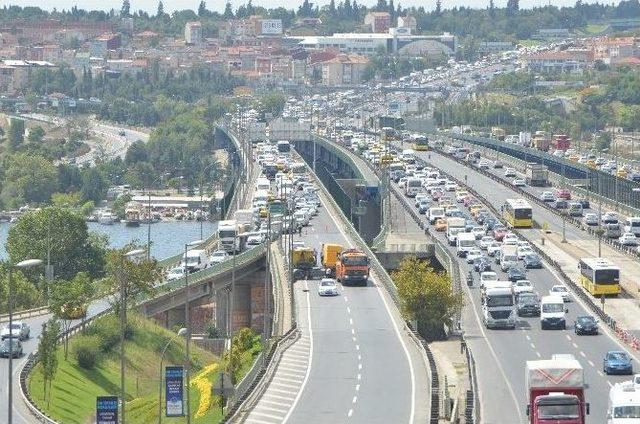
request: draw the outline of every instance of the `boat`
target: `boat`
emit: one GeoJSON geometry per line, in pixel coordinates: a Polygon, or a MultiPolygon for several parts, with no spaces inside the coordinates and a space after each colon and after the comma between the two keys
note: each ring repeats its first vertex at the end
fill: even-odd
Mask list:
{"type": "Polygon", "coordinates": [[[129,208],[125,210],[125,225],[128,227],[139,227],[141,222],[141,213],[140,209],[136,208],[129,208]]]}
{"type": "Polygon", "coordinates": [[[98,218],[98,222],[103,225],[112,225],[115,221],[115,216],[112,212],[108,211],[103,211],[99,213],[98,218]]]}

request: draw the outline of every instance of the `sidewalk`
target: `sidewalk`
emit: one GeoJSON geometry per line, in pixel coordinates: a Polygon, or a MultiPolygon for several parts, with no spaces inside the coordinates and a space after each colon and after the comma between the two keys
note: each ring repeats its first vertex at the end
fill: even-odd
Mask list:
{"type": "MultiPolygon", "coordinates": [[[[621,252],[617,252],[613,255],[602,256],[611,260],[620,266],[621,285],[632,297],[607,298],[604,306],[605,312],[615,320],[618,326],[626,330],[640,334],[639,301],[634,297],[638,295],[638,286],[637,282],[640,275],[640,264],[621,252]]],[[[575,240],[567,239],[567,243],[561,243],[562,234],[552,233],[545,234],[536,230],[523,232],[531,242],[555,259],[569,278],[576,282],[579,281],[580,273],[577,265],[580,258],[597,256],[597,240],[575,240]],[[543,246],[540,239],[544,236],[545,243],[543,246]],[[533,236],[534,231],[537,235],[533,236]]],[[[597,306],[601,307],[599,301],[597,306]]]]}
{"type": "Polygon", "coordinates": [[[459,338],[453,338],[446,341],[430,342],[429,346],[436,362],[439,380],[441,405],[440,411],[441,415],[440,422],[450,422],[450,420],[444,418],[445,411],[450,411],[450,407],[454,407],[452,402],[450,406],[441,407],[447,403],[446,402],[447,385],[448,387],[448,397],[454,402],[458,401],[457,410],[457,416],[463,419],[464,415],[465,407],[466,392],[469,388],[469,378],[465,355],[461,350],[461,343],[459,338]]]}

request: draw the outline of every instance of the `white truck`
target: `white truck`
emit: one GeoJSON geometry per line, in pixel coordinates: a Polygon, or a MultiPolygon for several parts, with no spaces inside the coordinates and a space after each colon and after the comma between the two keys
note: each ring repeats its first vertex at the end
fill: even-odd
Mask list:
{"type": "Polygon", "coordinates": [[[607,424],[623,424],[633,422],[640,422],[640,385],[635,383],[639,376],[636,374],[633,380],[615,384],[610,390],[609,395],[609,399],[607,413],[607,424]]]}
{"type": "Polygon", "coordinates": [[[246,229],[246,231],[252,231],[254,224],[254,214],[252,209],[240,209],[234,212],[234,218],[238,227],[242,227],[246,229]]]}
{"type": "Polygon", "coordinates": [[[188,273],[191,273],[206,269],[209,265],[209,256],[205,249],[194,249],[186,251],[186,254],[183,254],[183,258],[180,265],[186,269],[188,273]]]}
{"type": "Polygon", "coordinates": [[[236,252],[238,249],[239,244],[238,239],[238,230],[237,225],[235,220],[225,220],[219,221],[217,230],[219,241],[219,249],[225,251],[229,253],[236,252]]]}
{"type": "Polygon", "coordinates": [[[437,221],[437,219],[444,218],[445,218],[445,209],[441,207],[432,207],[428,209],[427,214],[427,218],[432,226],[437,221]]]}
{"type": "Polygon", "coordinates": [[[405,187],[405,195],[408,197],[414,197],[419,193],[422,191],[422,179],[418,178],[411,177],[407,179],[405,187]]]}
{"type": "Polygon", "coordinates": [[[450,246],[456,246],[457,236],[460,233],[465,232],[466,222],[464,218],[454,217],[449,217],[446,222],[447,222],[446,235],[450,246]]]}
{"type": "Polygon", "coordinates": [[[486,284],[483,297],[482,309],[484,325],[488,328],[508,328],[515,329],[516,323],[515,297],[513,291],[511,282],[494,282],[496,283],[486,284]]]}
{"type": "Polygon", "coordinates": [[[474,233],[461,232],[457,234],[456,243],[456,248],[458,257],[466,257],[468,252],[472,249],[476,248],[476,239],[474,233]]]}

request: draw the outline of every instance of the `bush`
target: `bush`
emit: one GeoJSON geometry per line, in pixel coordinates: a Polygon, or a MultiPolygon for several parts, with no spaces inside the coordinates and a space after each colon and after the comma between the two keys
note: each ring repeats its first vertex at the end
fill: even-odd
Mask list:
{"type": "Polygon", "coordinates": [[[99,358],[100,350],[100,338],[96,335],[81,335],[76,338],[74,346],[74,354],[79,366],[82,368],[89,370],[94,368],[99,358]]]}
{"type": "Polygon", "coordinates": [[[252,348],[253,344],[253,340],[256,333],[250,328],[245,327],[238,331],[238,332],[234,338],[233,342],[239,349],[242,352],[246,351],[252,348]]]}
{"type": "MultiPolygon", "coordinates": [[[[120,343],[120,324],[119,317],[115,315],[110,315],[98,320],[87,328],[84,332],[85,335],[96,336],[100,341],[100,348],[102,352],[107,353],[113,350],[120,343]]],[[[125,330],[125,338],[128,340],[133,337],[134,329],[132,322],[128,321],[125,330]]]]}
{"type": "Polygon", "coordinates": [[[213,325],[209,325],[206,329],[206,334],[208,338],[218,338],[223,337],[223,332],[215,326],[213,325]]]}

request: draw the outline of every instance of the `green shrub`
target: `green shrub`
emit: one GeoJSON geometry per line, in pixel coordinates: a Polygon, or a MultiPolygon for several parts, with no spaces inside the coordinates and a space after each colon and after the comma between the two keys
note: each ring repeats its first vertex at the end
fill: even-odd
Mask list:
{"type": "Polygon", "coordinates": [[[99,358],[100,352],[100,338],[96,335],[78,335],[74,342],[74,355],[80,367],[89,370],[94,368],[99,358]]]}
{"type": "MultiPolygon", "coordinates": [[[[100,341],[100,348],[103,353],[108,353],[113,350],[120,342],[121,337],[120,330],[120,321],[118,316],[114,315],[110,315],[98,320],[90,325],[84,332],[85,335],[97,336],[100,341]]],[[[132,338],[135,330],[135,326],[132,322],[128,321],[125,330],[125,338],[128,340],[132,338]]]]}
{"type": "Polygon", "coordinates": [[[242,352],[249,350],[253,345],[253,340],[256,333],[250,328],[245,327],[245,328],[240,329],[234,338],[233,342],[239,349],[242,352]]]}

